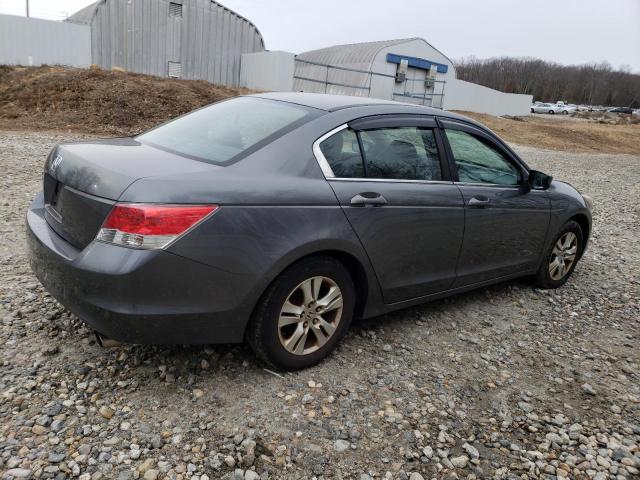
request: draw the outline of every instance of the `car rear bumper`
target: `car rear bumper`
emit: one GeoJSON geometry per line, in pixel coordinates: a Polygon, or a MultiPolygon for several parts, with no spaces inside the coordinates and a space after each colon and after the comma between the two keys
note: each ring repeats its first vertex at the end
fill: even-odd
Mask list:
{"type": "Polygon", "coordinates": [[[27,238],[31,267],[44,288],[64,306],[104,336],[126,343],[165,344],[193,344],[232,343],[242,341],[245,327],[252,307],[238,297],[236,286],[239,280],[234,275],[172,253],[160,250],[136,250],[94,241],[82,250],[76,249],[52,230],[45,219],[43,197],[40,193],[33,201],[27,213],[27,238]]]}

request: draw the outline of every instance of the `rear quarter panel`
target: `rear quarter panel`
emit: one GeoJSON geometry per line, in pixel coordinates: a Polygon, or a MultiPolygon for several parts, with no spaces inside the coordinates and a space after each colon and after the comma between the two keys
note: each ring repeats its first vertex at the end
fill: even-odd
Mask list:
{"type": "MultiPolygon", "coordinates": [[[[320,252],[335,251],[346,253],[355,258],[364,268],[373,301],[377,298],[379,290],[367,257],[339,206],[273,206],[251,205],[223,205],[216,214],[184,238],[168,248],[170,252],[208,265],[226,274],[220,278],[232,279],[237,304],[243,320],[248,318],[256,303],[270,283],[289,266],[305,256],[320,252]]],[[[201,281],[194,278],[194,283],[201,281]]]]}

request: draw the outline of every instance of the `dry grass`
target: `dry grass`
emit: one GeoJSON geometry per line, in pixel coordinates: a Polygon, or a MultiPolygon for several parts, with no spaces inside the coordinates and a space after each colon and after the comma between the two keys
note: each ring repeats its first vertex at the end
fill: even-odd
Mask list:
{"type": "Polygon", "coordinates": [[[96,69],[74,69],[59,67],[14,67],[0,66],[0,127],[15,129],[21,128],[53,130],[67,130],[108,135],[129,135],[140,132],[167,120],[207,104],[248,92],[244,90],[217,86],[204,81],[177,80],[125,72],[96,69]]]}
{"type": "Polygon", "coordinates": [[[640,125],[637,120],[628,115],[623,116],[611,115],[599,115],[568,117],[562,116],[531,115],[526,117],[510,118],[497,117],[469,112],[459,112],[486,125],[507,141],[518,144],[553,150],[582,153],[619,153],[640,155],[640,125]]]}

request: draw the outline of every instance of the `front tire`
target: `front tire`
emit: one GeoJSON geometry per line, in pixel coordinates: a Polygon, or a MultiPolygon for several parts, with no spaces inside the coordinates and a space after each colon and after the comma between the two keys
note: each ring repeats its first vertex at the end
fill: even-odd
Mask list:
{"type": "Polygon", "coordinates": [[[538,287],[546,289],[554,289],[564,285],[572,274],[582,253],[584,246],[583,240],[584,238],[582,230],[579,224],[574,221],[569,221],[560,229],[551,245],[547,250],[543,261],[539,269],[534,278],[534,282],[538,287]]]}
{"type": "Polygon", "coordinates": [[[355,290],[351,276],[343,264],[331,257],[319,256],[301,260],[290,267],[277,277],[264,293],[255,310],[247,331],[246,337],[257,356],[270,366],[282,370],[296,370],[306,368],[318,363],[334,349],[350,325],[355,305],[355,290]]]}
{"type": "Polygon", "coordinates": [[[554,110],[550,110],[549,113],[550,114],[554,115],[555,113],[555,111],[554,110]]]}

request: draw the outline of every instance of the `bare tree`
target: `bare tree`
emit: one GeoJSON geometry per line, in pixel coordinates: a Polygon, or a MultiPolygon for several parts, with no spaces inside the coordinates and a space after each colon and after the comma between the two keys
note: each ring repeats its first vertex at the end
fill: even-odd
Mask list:
{"type": "Polygon", "coordinates": [[[632,73],[629,65],[615,71],[607,62],[567,66],[532,58],[499,57],[487,59],[478,59],[474,57],[467,57],[456,62],[457,78],[510,93],[532,94],[535,100],[554,102],[560,100],[578,104],[624,106],[635,108],[640,107],[640,75],[632,73]]]}

